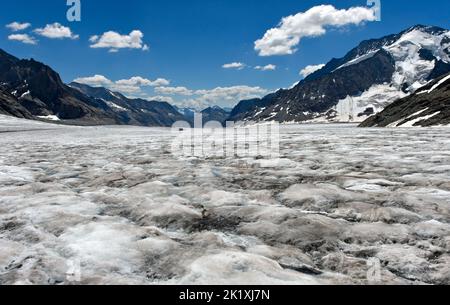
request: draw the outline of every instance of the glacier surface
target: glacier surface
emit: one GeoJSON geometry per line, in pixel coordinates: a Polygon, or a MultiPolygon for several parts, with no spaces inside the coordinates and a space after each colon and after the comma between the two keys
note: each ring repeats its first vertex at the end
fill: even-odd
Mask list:
{"type": "Polygon", "coordinates": [[[450,284],[450,140],[447,128],[358,129],[353,125],[287,125],[281,127],[281,160],[267,160],[256,158],[179,158],[171,154],[170,145],[174,135],[170,129],[126,127],[68,127],[27,121],[0,116],[0,284],[341,284],[450,284]]]}

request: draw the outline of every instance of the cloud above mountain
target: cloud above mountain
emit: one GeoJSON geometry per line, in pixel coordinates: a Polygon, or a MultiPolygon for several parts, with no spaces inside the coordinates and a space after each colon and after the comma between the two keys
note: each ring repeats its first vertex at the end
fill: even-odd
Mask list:
{"type": "Polygon", "coordinates": [[[218,87],[211,89],[206,89],[194,90],[184,87],[156,87],[154,91],[162,95],[177,96],[180,98],[173,99],[174,103],[178,106],[198,109],[202,109],[216,105],[223,107],[231,107],[241,100],[259,97],[268,93],[270,91],[260,87],[253,87],[242,85],[238,86],[218,87]]]}
{"type": "Polygon", "coordinates": [[[178,87],[159,87],[155,88],[155,92],[160,93],[158,94],[173,95],[190,96],[194,94],[194,91],[189,89],[185,87],[180,87],[182,86],[178,87]]]}
{"type": "Polygon", "coordinates": [[[102,75],[97,74],[93,76],[76,78],[74,82],[88,85],[94,87],[104,87],[114,91],[119,92],[129,97],[138,97],[153,100],[166,101],[172,104],[182,107],[188,107],[201,110],[210,106],[218,105],[224,107],[231,107],[241,100],[260,97],[271,91],[260,87],[254,87],[242,85],[238,86],[222,87],[218,87],[211,89],[204,89],[196,90],[181,86],[170,86],[170,81],[163,78],[158,78],[154,80],[150,80],[139,76],[113,81],[102,75]],[[144,88],[153,89],[153,94],[144,88]]]}
{"type": "Polygon", "coordinates": [[[317,65],[311,65],[307,66],[303,69],[301,70],[299,74],[305,78],[315,72],[325,67],[325,64],[321,64],[317,65]]]}
{"type": "Polygon", "coordinates": [[[76,78],[74,81],[75,82],[88,85],[94,87],[103,87],[107,88],[111,90],[120,92],[124,94],[133,95],[138,95],[143,94],[142,90],[144,86],[145,87],[149,87],[164,86],[170,85],[170,81],[163,78],[158,78],[155,80],[151,80],[138,76],[132,77],[129,79],[124,79],[116,81],[113,81],[102,75],[95,75],[93,76],[76,78]]]}
{"type": "Polygon", "coordinates": [[[283,18],[277,27],[268,30],[261,39],[255,41],[255,49],[260,56],[287,55],[294,54],[297,50],[302,38],[309,37],[317,37],[326,34],[328,27],[338,28],[348,25],[358,25],[364,22],[377,20],[373,9],[366,7],[354,7],[347,9],[338,10],[333,5],[321,5],[313,7],[307,11],[303,12],[283,18]]]}
{"type": "Polygon", "coordinates": [[[163,78],[159,78],[155,80],[149,80],[145,78],[139,77],[141,76],[137,76],[129,79],[124,79],[117,81],[116,82],[117,85],[134,86],[140,86],[138,87],[146,86],[150,86],[154,87],[159,86],[166,86],[170,85],[170,81],[167,80],[163,78]]]}

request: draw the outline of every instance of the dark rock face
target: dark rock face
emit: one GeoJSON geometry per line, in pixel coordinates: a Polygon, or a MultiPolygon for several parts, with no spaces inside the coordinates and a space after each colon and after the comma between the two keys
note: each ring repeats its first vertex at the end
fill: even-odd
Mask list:
{"type": "Polygon", "coordinates": [[[231,112],[228,120],[233,121],[242,121],[249,118],[252,114],[256,114],[260,109],[268,107],[273,104],[277,97],[277,96],[282,94],[285,90],[281,90],[276,93],[271,94],[261,99],[256,98],[256,99],[245,100],[240,102],[231,112]]]}
{"type": "Polygon", "coordinates": [[[436,58],[436,63],[435,67],[431,73],[428,78],[428,80],[432,80],[437,78],[448,73],[450,73],[450,64],[442,61],[443,60],[437,60],[436,58]]]}
{"type": "Polygon", "coordinates": [[[426,86],[418,90],[414,94],[403,99],[398,100],[389,106],[382,112],[369,118],[359,126],[362,127],[382,127],[421,126],[425,127],[443,125],[450,125],[450,74],[449,74],[432,82],[426,86]]]}
{"type": "Polygon", "coordinates": [[[305,81],[311,81],[320,78],[320,77],[331,73],[341,66],[345,64],[354,59],[369,53],[374,50],[380,50],[383,46],[392,44],[396,41],[401,37],[403,33],[386,36],[380,39],[372,39],[361,42],[358,46],[349,52],[342,58],[337,59],[337,58],[332,59],[329,63],[326,64],[324,68],[312,74],[305,78],[305,81]]]}
{"type": "Polygon", "coordinates": [[[33,118],[32,114],[25,108],[24,108],[14,96],[10,94],[6,91],[3,91],[0,86],[0,114],[8,115],[13,116],[20,118],[31,119],[33,118]]]}
{"type": "Polygon", "coordinates": [[[288,90],[281,90],[274,94],[261,99],[257,99],[241,102],[233,111],[230,119],[236,121],[248,118],[258,121],[264,120],[289,121],[302,121],[310,119],[312,113],[320,113],[328,111],[332,107],[337,105],[338,101],[349,96],[353,96],[365,91],[375,84],[382,84],[386,82],[390,82],[395,69],[395,61],[388,52],[381,50],[371,57],[359,63],[338,69],[331,73],[321,75],[302,81],[292,89],[288,90]]]}
{"type": "Polygon", "coordinates": [[[325,121],[335,121],[337,116],[336,108],[340,108],[339,103],[349,97],[351,101],[349,105],[350,111],[346,109],[339,112],[353,112],[347,115],[352,120],[361,122],[368,116],[381,110],[388,104],[398,98],[415,91],[417,83],[425,84],[427,82],[450,72],[450,65],[448,55],[450,51],[448,34],[448,30],[436,27],[417,25],[398,34],[390,35],[379,39],[365,40],[341,58],[334,58],[321,69],[308,76],[293,88],[276,92],[261,99],[246,100],[239,103],[232,111],[229,120],[238,121],[272,121],[285,122],[294,121],[298,122],[313,120],[319,117],[325,121]],[[426,43],[427,37],[438,37],[441,41],[440,45],[431,46],[426,43]],[[407,53],[416,46],[419,60],[407,53]],[[357,98],[368,92],[371,100],[365,102],[357,98]],[[417,71],[407,71],[403,69],[409,65],[420,67],[417,71]],[[385,88],[377,88],[380,84],[385,88]],[[359,100],[353,103],[353,99],[359,100]]]}
{"type": "Polygon", "coordinates": [[[180,115],[176,109],[167,102],[149,101],[141,99],[130,99],[129,102],[130,106],[141,110],[140,116],[142,121],[147,122],[146,126],[164,126],[168,127],[172,126],[175,122],[184,120],[184,116],[180,115]]]}
{"type": "MultiPolygon", "coordinates": [[[[2,50],[0,53],[0,82],[4,91],[13,96],[17,102],[15,108],[20,107],[24,108],[34,117],[52,115],[56,115],[62,120],[71,121],[78,120],[83,124],[112,124],[121,123],[116,116],[111,112],[106,104],[99,101],[93,100],[80,92],[65,85],[62,81],[57,73],[49,67],[32,59],[30,60],[20,60],[2,50]]],[[[12,109],[8,110],[3,110],[10,114],[17,113],[12,109]]],[[[4,102],[2,108],[8,107],[4,102]]]]}

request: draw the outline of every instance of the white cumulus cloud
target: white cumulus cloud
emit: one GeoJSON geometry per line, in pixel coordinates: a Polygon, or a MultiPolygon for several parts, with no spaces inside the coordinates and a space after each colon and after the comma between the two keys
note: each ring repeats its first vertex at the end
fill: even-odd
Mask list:
{"type": "Polygon", "coordinates": [[[256,70],[265,71],[272,71],[276,70],[277,66],[272,64],[269,64],[265,66],[256,66],[255,68],[256,70]]]}
{"type": "Polygon", "coordinates": [[[175,95],[190,96],[194,94],[194,92],[188,88],[179,86],[180,87],[159,87],[155,88],[155,92],[159,93],[160,94],[171,95],[175,95]]]}
{"type": "Polygon", "coordinates": [[[154,101],[166,102],[172,104],[176,103],[175,102],[173,98],[168,96],[144,96],[146,97],[142,97],[147,100],[154,101]]]}
{"type": "Polygon", "coordinates": [[[93,75],[95,76],[77,78],[73,81],[81,84],[85,84],[94,87],[107,87],[114,83],[103,75],[93,75]]]}
{"type": "Polygon", "coordinates": [[[173,102],[180,107],[186,107],[201,110],[211,106],[232,107],[242,100],[253,98],[260,97],[268,93],[269,91],[260,87],[253,87],[242,85],[238,86],[218,87],[211,89],[192,90],[186,88],[190,93],[189,98],[177,99],[173,102]]]}
{"type": "Polygon", "coordinates": [[[217,105],[223,107],[232,107],[240,101],[246,99],[261,97],[270,91],[259,87],[252,87],[243,85],[226,87],[218,87],[211,89],[194,90],[183,86],[167,86],[171,83],[162,77],[152,81],[138,76],[127,79],[113,81],[102,75],[94,75],[94,76],[78,78],[73,81],[85,84],[95,87],[104,87],[114,91],[120,92],[130,97],[138,97],[151,100],[165,101],[183,107],[192,107],[201,110],[211,106],[217,105]],[[154,94],[149,94],[141,89],[145,87],[153,87],[154,94]]]}
{"type": "Polygon", "coordinates": [[[317,65],[311,65],[307,66],[303,69],[301,70],[299,74],[305,78],[315,72],[325,67],[325,64],[321,64],[317,65]]]}
{"type": "Polygon", "coordinates": [[[120,85],[139,86],[150,86],[154,87],[158,86],[166,86],[170,85],[170,81],[167,80],[163,78],[159,78],[153,81],[139,76],[137,76],[129,79],[125,79],[117,81],[116,80],[116,84],[120,85]]]}
{"type": "Polygon", "coordinates": [[[78,39],[79,37],[80,36],[74,34],[70,28],[62,25],[59,23],[55,23],[51,24],[47,24],[44,28],[39,28],[34,30],[35,33],[44,37],[52,39],[66,39],[64,38],[73,39],[78,39]]]}
{"type": "Polygon", "coordinates": [[[313,7],[307,11],[303,12],[283,18],[278,26],[267,31],[263,37],[255,42],[255,49],[261,56],[288,55],[296,52],[302,38],[307,37],[316,37],[326,34],[326,27],[341,27],[347,25],[358,25],[366,21],[374,21],[377,19],[373,9],[366,7],[354,7],[347,9],[338,10],[333,5],[321,5],[313,7]]]}
{"type": "Polygon", "coordinates": [[[242,70],[245,66],[246,65],[240,62],[234,62],[232,63],[224,64],[222,67],[222,68],[227,69],[233,69],[242,70]]]}
{"type": "Polygon", "coordinates": [[[13,22],[5,26],[13,32],[21,31],[26,29],[30,27],[32,25],[29,23],[25,23],[13,22]]]}
{"type": "Polygon", "coordinates": [[[25,44],[35,45],[37,44],[37,40],[27,34],[13,34],[8,36],[8,39],[13,41],[17,41],[21,42],[25,44]]]}
{"type": "Polygon", "coordinates": [[[75,82],[88,85],[94,87],[104,87],[109,89],[113,91],[117,91],[125,94],[138,95],[143,93],[142,90],[143,87],[152,87],[165,85],[169,85],[171,82],[163,78],[159,78],[153,81],[139,76],[132,77],[129,79],[124,79],[116,81],[113,81],[102,75],[96,75],[92,76],[86,77],[81,77],[74,80],[75,82]]]}
{"type": "Polygon", "coordinates": [[[90,37],[89,41],[92,43],[90,47],[93,48],[105,48],[110,49],[110,52],[116,52],[120,49],[140,49],[144,51],[149,50],[149,46],[143,43],[143,39],[144,35],[140,30],[135,30],[126,35],[122,35],[116,32],[112,31],[105,32],[101,35],[94,35],[90,37]]]}

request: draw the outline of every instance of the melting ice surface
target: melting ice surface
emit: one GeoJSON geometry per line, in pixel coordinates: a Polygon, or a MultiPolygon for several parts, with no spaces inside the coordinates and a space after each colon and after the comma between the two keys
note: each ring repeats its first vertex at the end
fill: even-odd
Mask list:
{"type": "Polygon", "coordinates": [[[448,128],[417,129],[359,129],[351,125],[289,125],[281,128],[281,161],[246,158],[178,158],[169,153],[173,135],[169,129],[125,127],[66,127],[19,120],[0,116],[0,284],[70,284],[78,281],[82,284],[322,284],[411,283],[450,284],[450,140],[448,128]],[[379,262],[380,273],[372,272],[374,260],[379,262]]]}

